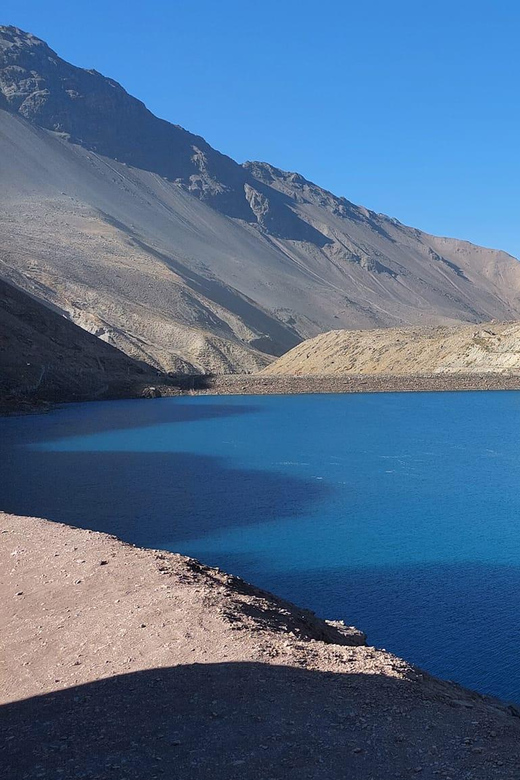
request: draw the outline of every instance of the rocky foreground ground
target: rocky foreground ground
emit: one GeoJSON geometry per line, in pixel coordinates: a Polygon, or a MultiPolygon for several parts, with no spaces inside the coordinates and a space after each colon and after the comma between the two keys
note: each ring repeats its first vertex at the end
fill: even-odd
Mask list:
{"type": "Polygon", "coordinates": [[[36,519],[0,514],[0,644],[1,650],[0,777],[19,780],[38,778],[147,779],[277,780],[311,778],[359,778],[377,780],[420,777],[459,780],[519,777],[520,719],[515,708],[430,677],[387,652],[364,645],[364,635],[355,629],[324,621],[237,578],[176,554],[131,547],[109,536],[36,519]]]}

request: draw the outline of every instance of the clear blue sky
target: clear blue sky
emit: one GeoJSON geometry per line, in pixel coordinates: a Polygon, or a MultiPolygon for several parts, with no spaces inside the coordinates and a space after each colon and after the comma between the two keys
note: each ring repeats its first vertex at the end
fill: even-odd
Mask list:
{"type": "Polygon", "coordinates": [[[213,146],[241,161],[257,158],[300,173],[340,195],[430,232],[460,237],[520,255],[520,9],[519,0],[356,0],[197,0],[87,0],[2,0],[1,22],[18,26],[45,39],[63,58],[113,77],[157,114],[205,137],[213,146]]]}

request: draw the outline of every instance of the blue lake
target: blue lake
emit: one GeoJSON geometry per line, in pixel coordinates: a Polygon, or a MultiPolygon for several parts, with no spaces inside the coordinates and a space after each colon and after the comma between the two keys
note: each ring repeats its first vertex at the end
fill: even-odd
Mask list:
{"type": "Polygon", "coordinates": [[[136,544],[180,551],[240,575],[328,618],[341,618],[367,632],[370,643],[384,647],[441,676],[520,703],[520,392],[475,393],[196,397],[72,405],[44,415],[0,418],[0,508],[15,513],[39,516],[112,533],[136,544]]]}

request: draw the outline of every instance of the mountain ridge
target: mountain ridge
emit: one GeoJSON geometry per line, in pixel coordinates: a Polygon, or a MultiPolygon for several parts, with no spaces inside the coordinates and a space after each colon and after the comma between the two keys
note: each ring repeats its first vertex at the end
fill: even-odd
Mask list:
{"type": "Polygon", "coordinates": [[[162,370],[206,372],[256,371],[304,339],[329,330],[520,319],[520,263],[506,253],[451,239],[435,237],[334,195],[299,175],[256,160],[240,164],[212,148],[204,139],[156,117],[112,79],[68,64],[39,39],[15,28],[0,27],[0,161],[2,221],[0,235],[0,270],[4,277],[58,308],[72,320],[96,334],[101,327],[109,343],[162,370]]]}

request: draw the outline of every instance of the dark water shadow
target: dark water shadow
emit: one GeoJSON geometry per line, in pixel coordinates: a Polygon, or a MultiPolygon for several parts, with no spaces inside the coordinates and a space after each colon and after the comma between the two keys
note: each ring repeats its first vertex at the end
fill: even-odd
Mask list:
{"type": "Polygon", "coordinates": [[[126,402],[83,405],[76,415],[74,408],[56,414],[36,427],[30,417],[20,419],[0,444],[0,506],[3,511],[21,515],[35,516],[116,535],[126,541],[143,546],[175,548],[177,543],[225,528],[265,523],[284,517],[296,517],[311,505],[325,498],[332,488],[323,483],[278,472],[238,468],[217,457],[182,452],[100,451],[56,451],[25,448],[22,444],[157,425],[202,421],[239,414],[246,415],[259,411],[255,405],[187,403],[179,399],[160,399],[156,401],[126,402]]]}
{"type": "Polygon", "coordinates": [[[196,780],[281,780],[367,778],[386,780],[390,777],[412,777],[418,766],[424,768],[421,777],[433,778],[434,761],[450,765],[450,777],[492,778],[494,769],[491,759],[515,753],[520,735],[520,719],[502,714],[500,740],[492,741],[486,729],[486,763],[475,752],[460,746],[464,737],[478,734],[479,697],[474,696],[475,710],[452,705],[453,698],[467,694],[432,681],[428,693],[414,682],[375,674],[341,674],[254,663],[212,663],[159,668],[114,677],[5,705],[0,708],[0,726],[4,739],[4,777],[31,780],[35,777],[146,780],[163,777],[196,780]],[[431,755],[425,749],[426,743],[437,746],[431,755]]]}
{"type": "MultiPolygon", "coordinates": [[[[45,425],[31,416],[11,420],[17,425],[11,434],[6,426],[1,433],[3,440],[0,444],[0,455],[5,458],[9,456],[8,449],[30,443],[36,444],[40,442],[53,441],[67,437],[83,436],[169,424],[194,422],[240,415],[256,414],[263,411],[261,407],[250,404],[244,405],[233,403],[188,403],[182,398],[159,398],[149,399],[99,402],[83,404],[79,407],[72,405],[56,411],[45,417],[45,425]]],[[[12,421],[0,419],[0,425],[8,423],[12,421]]]]}
{"type": "Polygon", "coordinates": [[[0,505],[4,511],[22,515],[35,516],[114,534],[127,541],[144,546],[159,547],[221,529],[268,522],[283,517],[294,517],[327,495],[331,488],[322,483],[275,472],[234,468],[219,458],[180,452],[65,452],[16,450],[0,463],[0,505]]]}
{"type": "MultiPolygon", "coordinates": [[[[520,704],[520,661],[518,650],[520,643],[520,566],[482,562],[435,562],[363,567],[332,567],[298,572],[260,571],[256,562],[255,583],[317,612],[362,627],[373,644],[382,647],[442,677],[452,679],[468,687],[520,704]]],[[[233,572],[247,577],[237,554],[235,561],[216,555],[207,559],[225,569],[228,564],[233,566],[233,572]]]]}

